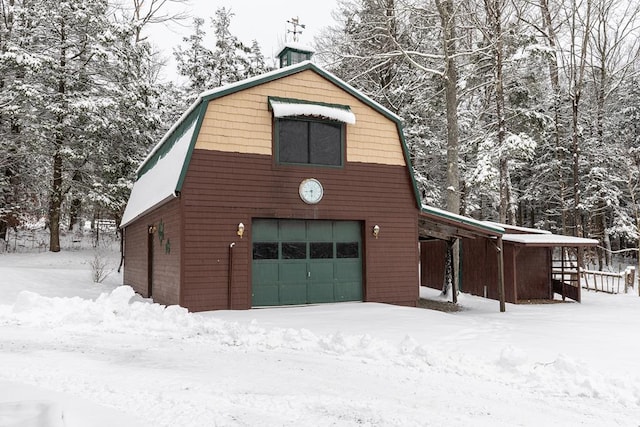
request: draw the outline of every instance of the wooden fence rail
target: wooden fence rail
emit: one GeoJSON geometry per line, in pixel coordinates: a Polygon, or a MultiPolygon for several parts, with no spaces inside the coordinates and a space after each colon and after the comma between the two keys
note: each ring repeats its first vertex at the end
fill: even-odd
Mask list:
{"type": "Polygon", "coordinates": [[[583,284],[583,288],[590,290],[594,290],[597,292],[604,292],[614,294],[620,293],[622,288],[625,293],[627,293],[629,287],[633,287],[635,275],[635,269],[632,267],[628,267],[622,272],[618,273],[590,270],[582,270],[583,284]]]}

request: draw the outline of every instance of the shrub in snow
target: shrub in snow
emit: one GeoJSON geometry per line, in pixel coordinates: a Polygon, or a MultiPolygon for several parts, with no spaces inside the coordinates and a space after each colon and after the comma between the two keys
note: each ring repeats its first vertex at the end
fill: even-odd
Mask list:
{"type": "Polygon", "coordinates": [[[111,274],[112,270],[108,268],[108,260],[101,251],[95,250],[93,258],[90,262],[91,269],[92,279],[94,283],[101,283],[111,274]]]}

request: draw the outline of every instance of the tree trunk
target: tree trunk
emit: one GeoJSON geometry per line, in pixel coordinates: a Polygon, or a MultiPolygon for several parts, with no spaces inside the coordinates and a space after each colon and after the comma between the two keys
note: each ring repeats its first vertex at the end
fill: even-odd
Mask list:
{"type": "Polygon", "coordinates": [[[561,148],[560,127],[560,98],[561,100],[559,77],[559,72],[556,54],[557,53],[555,28],[553,24],[549,7],[548,0],[540,0],[540,7],[548,44],[553,52],[549,57],[547,62],[549,70],[550,81],[553,92],[553,145],[558,166],[558,195],[560,203],[561,229],[563,234],[567,234],[567,211],[565,205],[565,193],[566,195],[564,172],[563,170],[564,158],[563,150],[561,148]]]}
{"type": "Polygon", "coordinates": [[[570,78],[571,80],[570,89],[572,112],[572,134],[571,143],[573,188],[574,202],[573,206],[574,236],[583,236],[583,231],[580,186],[580,175],[579,171],[580,153],[579,108],[581,97],[585,70],[587,59],[587,51],[591,26],[591,0],[586,0],[586,22],[581,22],[577,23],[578,7],[574,1],[571,28],[570,78]],[[580,39],[580,51],[576,53],[576,45],[580,39]],[[577,33],[579,29],[582,33],[580,38],[577,33]]]}
{"type": "MultiPolygon", "coordinates": [[[[50,238],[49,247],[51,252],[60,252],[60,222],[62,198],[62,156],[58,149],[55,151],[53,159],[53,170],[52,185],[49,204],[49,218],[50,238]]],[[[61,137],[56,137],[56,144],[60,143],[59,138],[61,137]]]]}
{"type": "Polygon", "coordinates": [[[580,203],[581,203],[580,190],[579,157],[579,138],[580,138],[578,130],[579,122],[579,94],[576,93],[572,98],[572,140],[571,144],[572,162],[573,190],[574,201],[573,206],[573,213],[574,231],[573,235],[580,237],[582,236],[582,227],[580,203]]]}
{"type": "Polygon", "coordinates": [[[495,101],[495,106],[496,118],[498,126],[497,133],[497,144],[500,155],[499,160],[499,180],[500,196],[499,219],[501,223],[506,223],[511,219],[508,214],[511,209],[511,196],[510,191],[511,187],[508,169],[508,154],[504,148],[506,131],[505,109],[503,75],[503,50],[501,17],[502,5],[500,0],[494,0],[493,2],[485,1],[485,7],[492,31],[493,39],[495,67],[494,71],[495,101]]]}
{"type": "Polygon", "coordinates": [[[455,25],[452,0],[435,0],[440,16],[444,38],[445,71],[444,76],[446,103],[447,139],[446,210],[460,215],[459,162],[459,133],[457,115],[458,94],[457,89],[457,67],[455,61],[456,44],[455,25]]]}
{"type": "MultiPolygon", "coordinates": [[[[52,161],[52,166],[53,170],[49,206],[49,217],[50,237],[49,250],[52,252],[60,252],[60,226],[62,199],[63,195],[62,184],[62,176],[63,162],[61,150],[64,145],[65,138],[63,128],[64,117],[63,113],[59,113],[56,119],[57,125],[54,143],[55,149],[52,161]]],[[[66,93],[65,77],[66,67],[66,41],[65,22],[61,20],[60,27],[60,49],[58,85],[58,94],[62,104],[66,93]]],[[[63,110],[62,105],[60,110],[63,110]]]]}
{"type": "MultiPolygon", "coordinates": [[[[447,158],[446,191],[446,210],[456,214],[460,214],[460,199],[459,154],[459,132],[457,114],[458,97],[457,86],[457,66],[455,61],[456,45],[455,22],[453,0],[435,0],[440,16],[444,39],[443,41],[445,61],[445,71],[444,75],[445,87],[447,127],[447,158]]],[[[451,269],[452,279],[453,302],[457,302],[458,285],[460,276],[459,267],[459,243],[457,240],[452,246],[451,261],[454,267],[451,269]]],[[[448,269],[445,275],[450,273],[448,269]]]]}
{"type": "Polygon", "coordinates": [[[71,205],[69,209],[69,224],[68,231],[73,231],[75,225],[78,223],[82,205],[82,201],[78,198],[74,198],[71,202],[71,205]]]}

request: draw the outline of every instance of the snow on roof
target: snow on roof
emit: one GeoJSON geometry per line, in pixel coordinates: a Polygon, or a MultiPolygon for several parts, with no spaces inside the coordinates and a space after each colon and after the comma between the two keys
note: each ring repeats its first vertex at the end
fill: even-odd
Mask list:
{"type": "MultiPolygon", "coordinates": [[[[173,135],[185,122],[202,102],[224,96],[240,90],[294,74],[303,70],[311,69],[340,86],[344,90],[363,101],[389,118],[400,124],[402,121],[400,117],[331,73],[314,64],[310,61],[304,61],[287,67],[273,70],[269,72],[202,92],[197,98],[165,134],[141,163],[136,172],[139,176],[133,189],[130,198],[127,204],[121,225],[125,225],[148,210],[155,205],[174,195],[176,187],[185,158],[180,159],[177,146],[182,146],[178,142],[171,150],[170,156],[180,163],[180,170],[177,174],[160,172],[166,163],[160,161],[148,171],[141,175],[145,167],[156,155],[173,135]],[[162,186],[164,190],[156,195],[152,194],[153,192],[140,190],[140,188],[149,188],[162,186]],[[160,176],[159,182],[152,184],[150,176],[160,176]],[[150,175],[153,169],[157,169],[150,175]],[[169,185],[174,178],[173,184],[169,185]]],[[[179,148],[180,154],[186,156],[187,150],[190,141],[182,141],[187,145],[179,148]]],[[[324,113],[340,114],[341,119],[350,120],[344,112],[328,111],[324,113]]],[[[193,133],[194,125],[193,123],[183,137],[188,133],[193,133]]],[[[352,122],[355,123],[355,115],[352,122]]],[[[290,47],[294,47],[291,43],[290,47]]]]}
{"type": "MultiPolygon", "coordinates": [[[[204,98],[210,97],[214,97],[219,94],[225,92],[232,91],[237,88],[259,82],[264,79],[268,80],[271,78],[283,73],[283,69],[277,69],[269,72],[236,82],[214,88],[200,93],[196,99],[166,133],[160,141],[156,144],[152,150],[146,157],[135,172],[139,173],[145,165],[154,155],[164,143],[173,133],[187,118],[196,108],[201,103],[204,98]]],[[[294,71],[298,68],[303,68],[303,65],[309,66],[310,61],[305,61],[288,67],[287,71],[294,71]]]]}
{"type": "Polygon", "coordinates": [[[509,242],[532,246],[544,246],[548,247],[559,246],[566,246],[570,247],[583,246],[595,246],[598,244],[598,240],[585,238],[552,234],[503,234],[503,242],[509,242]]]}
{"type": "Polygon", "coordinates": [[[160,156],[156,165],[138,178],[134,185],[123,215],[121,226],[124,226],[140,216],[153,207],[175,196],[175,189],[180,177],[197,121],[193,119],[192,123],[176,141],[166,154],[160,156]]]}
{"type": "Polygon", "coordinates": [[[202,92],[199,96],[200,99],[214,96],[222,92],[229,92],[238,87],[251,86],[252,83],[257,83],[263,80],[269,81],[272,78],[277,78],[279,74],[288,75],[295,73],[297,69],[306,68],[312,63],[308,60],[283,68],[275,69],[271,71],[242,80],[221,86],[202,92]]]}
{"type": "Polygon", "coordinates": [[[432,214],[437,216],[444,217],[457,222],[464,224],[470,225],[487,230],[494,232],[495,233],[502,234],[506,231],[501,226],[492,224],[487,222],[483,221],[476,220],[472,218],[460,215],[444,210],[430,206],[423,205],[422,210],[423,212],[432,214]]]}
{"type": "Polygon", "coordinates": [[[313,53],[316,51],[311,46],[307,45],[297,42],[286,42],[276,55],[277,56],[279,56],[286,48],[313,53]]]}
{"type": "Polygon", "coordinates": [[[401,123],[402,119],[396,114],[370,98],[362,92],[356,89],[333,74],[309,61],[304,61],[284,68],[276,69],[266,73],[243,80],[218,87],[202,92],[183,114],[180,118],[165,134],[140,165],[136,172],[139,173],[145,165],[154,155],[172,134],[205,98],[214,98],[223,94],[231,93],[244,87],[258,84],[263,81],[269,81],[276,78],[280,75],[287,76],[295,73],[299,70],[313,68],[330,79],[339,82],[342,87],[353,95],[362,99],[381,112],[396,122],[401,123]]]}
{"type": "Polygon", "coordinates": [[[536,229],[532,228],[522,227],[506,224],[499,223],[491,221],[482,221],[488,224],[501,227],[505,229],[507,233],[511,230],[525,233],[536,234],[551,234],[551,232],[546,230],[536,229]]]}
{"type": "Polygon", "coordinates": [[[332,106],[321,104],[303,102],[287,101],[271,99],[270,103],[275,117],[302,116],[320,116],[350,124],[355,124],[357,119],[349,107],[343,108],[336,106],[332,106]]]}

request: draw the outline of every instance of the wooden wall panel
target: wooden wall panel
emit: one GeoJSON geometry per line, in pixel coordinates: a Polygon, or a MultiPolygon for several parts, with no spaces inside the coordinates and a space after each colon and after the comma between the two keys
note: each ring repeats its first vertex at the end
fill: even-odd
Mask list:
{"type": "Polygon", "coordinates": [[[443,240],[429,240],[420,243],[420,253],[421,285],[431,288],[441,290],[444,282],[444,277],[447,243],[443,240]]]}
{"type": "MultiPolygon", "coordinates": [[[[550,299],[554,296],[551,290],[551,257],[549,248],[534,247],[530,248],[504,243],[504,265],[505,301],[512,303],[533,299],[550,299]]],[[[466,260],[472,259],[464,266],[463,287],[464,291],[476,295],[482,296],[486,284],[489,298],[498,299],[497,282],[497,264],[495,248],[488,239],[477,239],[475,240],[465,240],[463,253],[466,260]]]]}
{"type": "Polygon", "coordinates": [[[518,252],[516,258],[517,268],[516,277],[518,300],[541,299],[553,299],[551,279],[551,261],[550,248],[538,247],[523,247],[518,252]]]}
{"type": "Polygon", "coordinates": [[[147,224],[144,217],[127,226],[124,231],[124,257],[123,284],[131,286],[139,295],[147,295],[147,224]]]}
{"type": "Polygon", "coordinates": [[[202,149],[265,155],[272,155],[272,113],[268,108],[268,96],[274,96],[336,104],[349,105],[356,116],[356,124],[347,125],[347,162],[363,162],[393,165],[406,165],[395,121],[389,119],[332,83],[310,70],[289,76],[213,100],[209,103],[196,144],[196,148],[202,149]]]}
{"type": "Polygon", "coordinates": [[[195,149],[181,196],[181,202],[184,213],[184,278],[181,304],[193,311],[229,308],[229,246],[234,243],[231,294],[231,308],[242,309],[251,307],[251,223],[253,218],[356,220],[363,224],[363,238],[365,274],[364,278],[365,286],[364,293],[366,301],[383,302],[415,306],[418,296],[417,208],[409,175],[404,166],[398,166],[349,163],[343,168],[275,166],[270,156],[265,156],[195,149]],[[325,192],[323,200],[318,205],[308,205],[301,201],[298,194],[298,187],[302,179],[314,177],[322,182],[325,192]],[[240,221],[245,225],[245,236],[241,239],[235,234],[240,221]],[[376,223],[381,229],[378,240],[374,238],[371,230],[376,223]]]}
{"type": "MultiPolygon", "coordinates": [[[[474,239],[463,239],[462,250],[462,290],[473,295],[481,296],[497,300],[499,299],[498,286],[497,254],[495,246],[489,239],[481,238],[474,239]]],[[[514,272],[513,267],[513,246],[504,244],[504,264],[505,298],[507,302],[515,303],[516,299],[513,276],[514,272]]]]}
{"type": "Polygon", "coordinates": [[[179,287],[181,275],[180,263],[181,245],[181,236],[180,203],[179,199],[174,199],[135,221],[125,229],[125,255],[123,283],[132,286],[135,291],[143,296],[148,297],[148,269],[147,230],[149,225],[155,225],[157,230],[153,238],[153,284],[152,297],[155,302],[166,305],[179,304],[179,287]],[[160,240],[160,233],[162,229],[164,239],[160,240]]]}

